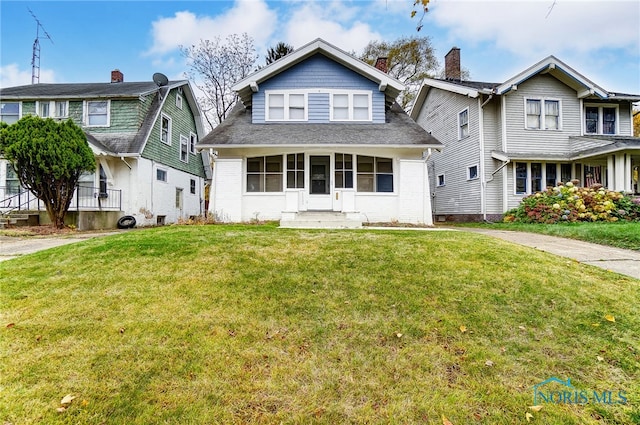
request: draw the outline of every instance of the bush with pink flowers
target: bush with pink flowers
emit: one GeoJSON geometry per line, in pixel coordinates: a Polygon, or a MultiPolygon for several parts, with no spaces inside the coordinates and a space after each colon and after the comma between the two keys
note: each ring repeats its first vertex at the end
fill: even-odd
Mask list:
{"type": "Polygon", "coordinates": [[[504,216],[504,222],[539,223],[550,224],[564,222],[593,222],[598,221],[615,222],[620,220],[631,221],[640,220],[640,200],[619,192],[609,190],[597,184],[587,188],[576,186],[577,181],[573,181],[553,187],[549,187],[544,191],[535,193],[524,198],[518,207],[506,212],[504,216]]]}

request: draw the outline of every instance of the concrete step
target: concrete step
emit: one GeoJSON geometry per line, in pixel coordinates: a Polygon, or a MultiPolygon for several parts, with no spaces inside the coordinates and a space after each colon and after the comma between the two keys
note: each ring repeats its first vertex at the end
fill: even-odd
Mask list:
{"type": "Polygon", "coordinates": [[[324,212],[311,211],[307,212],[300,212],[292,214],[287,214],[280,222],[280,228],[328,229],[362,228],[362,220],[357,219],[350,217],[343,213],[337,212],[324,212]]]}

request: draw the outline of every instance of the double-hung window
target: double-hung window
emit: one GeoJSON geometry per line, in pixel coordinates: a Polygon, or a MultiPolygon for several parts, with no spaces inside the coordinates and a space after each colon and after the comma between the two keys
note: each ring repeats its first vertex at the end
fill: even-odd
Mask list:
{"type": "Polygon", "coordinates": [[[393,160],[390,158],[385,158],[357,155],[357,190],[360,192],[393,192],[393,160]]]}
{"type": "Polygon", "coordinates": [[[266,98],[265,121],[307,121],[307,93],[283,92],[275,92],[267,91],[265,94],[266,98]]]}
{"type": "Polygon", "coordinates": [[[12,124],[18,121],[20,117],[20,102],[2,102],[0,105],[0,121],[8,124],[12,124]]]}
{"type": "Polygon", "coordinates": [[[463,139],[469,136],[469,112],[468,108],[459,113],[458,118],[459,133],[458,138],[463,139]]]}
{"type": "Polygon", "coordinates": [[[189,140],[186,136],[182,135],[180,135],[180,161],[188,163],[188,150],[189,140]]]}
{"type": "Polygon", "coordinates": [[[45,118],[49,117],[59,119],[68,118],[68,101],[37,101],[37,113],[39,117],[45,118]]]}
{"type": "Polygon", "coordinates": [[[525,128],[530,129],[555,130],[560,129],[560,101],[552,99],[525,99],[525,113],[526,117],[525,128]]]}
{"type": "Polygon", "coordinates": [[[617,120],[618,110],[616,106],[596,105],[586,105],[584,114],[585,118],[585,134],[599,134],[612,135],[617,134],[617,120]]]}
{"type": "Polygon", "coordinates": [[[283,155],[276,155],[274,156],[268,156],[247,158],[247,192],[282,192],[283,188],[283,155]]]}
{"type": "Polygon", "coordinates": [[[161,142],[166,144],[171,145],[171,133],[172,121],[170,117],[166,115],[162,114],[161,119],[160,138],[161,142]]]}
{"type": "Polygon", "coordinates": [[[330,121],[372,121],[372,102],[370,92],[362,92],[331,93],[331,98],[330,121]]]}
{"type": "Polygon", "coordinates": [[[197,141],[197,136],[195,133],[191,132],[190,134],[189,141],[189,152],[192,154],[196,154],[196,148],[195,148],[197,141]]]}
{"type": "Polygon", "coordinates": [[[109,111],[110,101],[106,100],[104,101],[86,101],[86,126],[109,126],[109,111]]]}

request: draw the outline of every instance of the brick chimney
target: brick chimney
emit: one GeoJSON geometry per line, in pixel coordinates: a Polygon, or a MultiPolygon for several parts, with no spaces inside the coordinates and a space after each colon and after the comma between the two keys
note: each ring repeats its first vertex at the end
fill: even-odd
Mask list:
{"type": "Polygon", "coordinates": [[[387,57],[378,57],[376,61],[374,66],[379,70],[385,73],[389,72],[388,71],[387,66],[387,57]]]}
{"type": "Polygon", "coordinates": [[[454,47],[445,55],[445,79],[450,80],[461,80],[460,52],[460,48],[454,47]]]}
{"type": "Polygon", "coordinates": [[[124,81],[124,77],[122,72],[120,70],[116,69],[112,71],[111,72],[111,83],[119,83],[124,81]]]}

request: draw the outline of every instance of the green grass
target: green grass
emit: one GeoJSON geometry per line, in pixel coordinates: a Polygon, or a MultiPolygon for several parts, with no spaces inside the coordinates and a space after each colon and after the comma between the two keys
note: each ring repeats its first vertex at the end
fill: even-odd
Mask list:
{"type": "Polygon", "coordinates": [[[0,422],[16,424],[130,424],[353,423],[442,424],[443,414],[454,424],[527,424],[526,413],[533,413],[532,424],[627,424],[640,422],[640,281],[474,233],[438,231],[311,231],[278,229],[273,226],[173,226],[136,231],[77,243],[0,263],[0,422]],[[552,376],[570,380],[577,390],[626,391],[627,404],[545,404],[540,412],[532,412],[533,386],[552,376]],[[56,410],[67,393],[77,397],[63,413],[56,410]]]}
{"type": "Polygon", "coordinates": [[[640,222],[618,222],[612,223],[596,222],[594,223],[539,224],[507,223],[473,223],[457,224],[454,226],[475,227],[480,227],[494,229],[509,230],[544,234],[575,239],[605,245],[634,250],[640,250],[640,222]]]}

